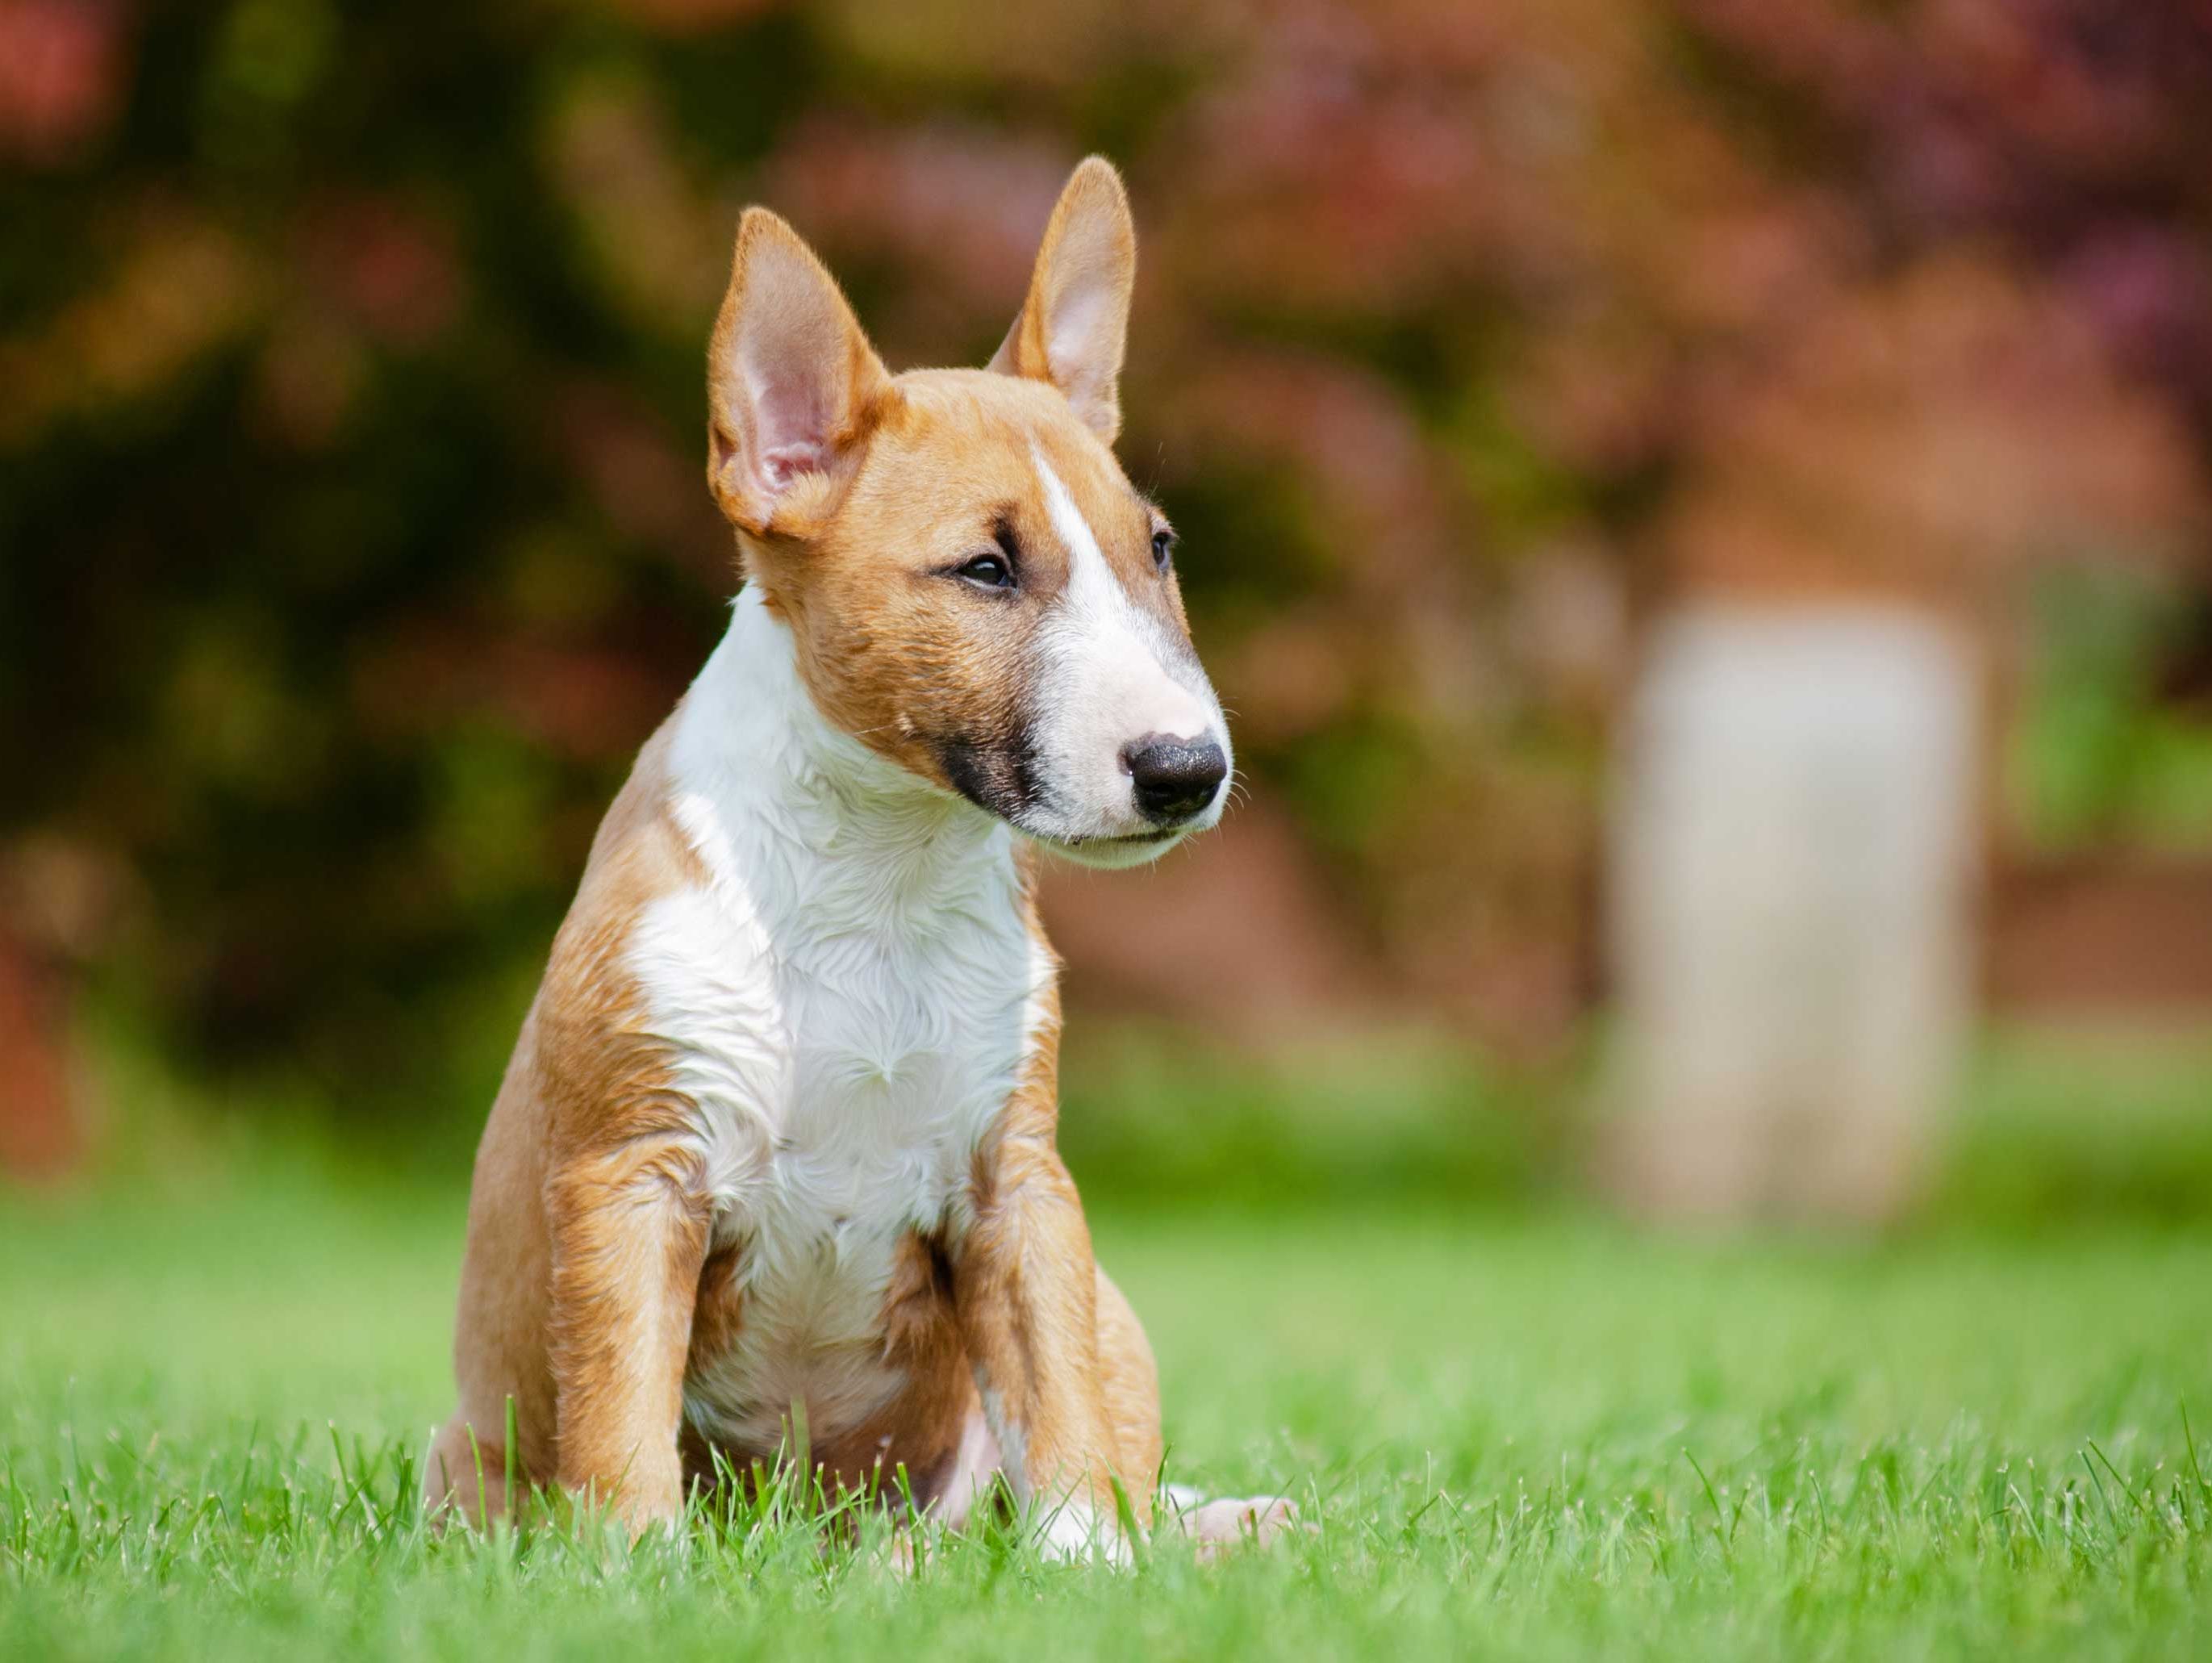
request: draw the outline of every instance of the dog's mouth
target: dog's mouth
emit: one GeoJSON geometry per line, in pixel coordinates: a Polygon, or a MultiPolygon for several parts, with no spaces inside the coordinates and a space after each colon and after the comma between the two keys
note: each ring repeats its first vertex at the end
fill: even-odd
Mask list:
{"type": "Polygon", "coordinates": [[[1192,827],[1186,825],[1158,829],[1139,833],[1114,836],[1080,837],[1045,839],[1066,847],[1145,845],[1170,841],[1185,835],[1192,827]]]}
{"type": "Polygon", "coordinates": [[[1151,861],[1182,839],[1212,825],[1218,814],[1207,811],[1166,824],[1142,822],[1126,832],[1066,832],[1052,827],[1063,805],[1025,736],[1011,740],[997,736],[983,741],[950,740],[939,741],[935,747],[947,784],[973,804],[1006,822],[1025,839],[1073,863],[1099,868],[1130,867],[1151,861]]]}
{"type": "Polygon", "coordinates": [[[1077,865],[1105,868],[1133,867],[1148,862],[1200,827],[1196,823],[1120,835],[1057,836],[1018,827],[1029,840],[1060,857],[1077,865]]]}

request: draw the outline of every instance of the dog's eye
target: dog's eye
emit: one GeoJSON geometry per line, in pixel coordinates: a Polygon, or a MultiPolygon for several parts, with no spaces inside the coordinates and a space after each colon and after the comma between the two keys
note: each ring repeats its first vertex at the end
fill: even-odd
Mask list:
{"type": "Polygon", "coordinates": [[[984,554],[975,557],[957,569],[957,576],[980,587],[994,589],[1011,589],[1014,584],[1013,572],[1006,560],[1000,554],[984,554]]]}
{"type": "Polygon", "coordinates": [[[1164,572],[1168,566],[1176,539],[1174,532],[1165,529],[1154,531],[1152,541],[1152,548],[1156,568],[1164,572]]]}

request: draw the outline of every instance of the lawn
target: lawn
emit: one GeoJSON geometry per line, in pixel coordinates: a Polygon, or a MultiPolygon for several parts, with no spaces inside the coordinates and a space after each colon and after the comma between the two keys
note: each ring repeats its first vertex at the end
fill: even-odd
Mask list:
{"type": "Polygon", "coordinates": [[[2212,1240],[2200,1223],[2078,1218],[2046,1231],[1947,1222],[1875,1245],[1654,1237],[1556,1202],[1521,1209],[1367,1195],[1351,1205],[1104,1206],[1095,1221],[1101,1252],[1146,1319],[1163,1361],[1173,1477],[1220,1490],[1290,1489],[1318,1528],[1282,1550],[1202,1567],[1170,1545],[1128,1574],[1040,1562],[1005,1532],[942,1544],[913,1579],[891,1575],[878,1541],[833,1544],[807,1520],[738,1514],[632,1551],[586,1532],[434,1538],[416,1516],[407,1471],[448,1403],[445,1350],[460,1215],[452,1184],[363,1174],[345,1158],[200,1154],[139,1177],[0,1206],[0,1655],[283,1657],[995,1656],[1503,1655],[2204,1657],[2212,1650],[2212,1240]]]}

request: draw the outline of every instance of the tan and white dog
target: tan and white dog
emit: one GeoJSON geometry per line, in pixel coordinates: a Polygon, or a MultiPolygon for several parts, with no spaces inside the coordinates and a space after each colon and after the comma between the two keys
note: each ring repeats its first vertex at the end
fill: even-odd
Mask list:
{"type": "MultiPolygon", "coordinates": [[[[1056,1150],[1057,966],[1032,902],[1036,848],[1100,867],[1145,862],[1219,819],[1231,767],[1223,714],[1189,642],[1163,514],[1130,484],[1113,454],[1134,237],[1121,180],[1095,157],[1074,172],[1048,225],[1025,304],[989,369],[887,373],[822,264],[781,218],[748,210],[709,353],[709,487],[735,533],[744,582],[726,638],[641,756],[605,820],[489,1119],[476,1167],[454,1347],[460,1404],[430,1452],[432,1504],[501,1511],[505,1472],[592,1495],[637,1529],[679,1515],[690,1485],[774,1456],[801,1414],[812,1459],[832,1485],[903,1483],[929,1514],[955,1523],[1000,1473],[1054,1550],[1121,1555],[1115,1487],[1147,1524],[1163,1447],[1154,1360],[1132,1308],[1096,1264],[1078,1193],[1056,1150]]],[[[1285,1505],[1220,1501],[1178,1515],[1202,1538],[1279,1528],[1285,1505]]]]}

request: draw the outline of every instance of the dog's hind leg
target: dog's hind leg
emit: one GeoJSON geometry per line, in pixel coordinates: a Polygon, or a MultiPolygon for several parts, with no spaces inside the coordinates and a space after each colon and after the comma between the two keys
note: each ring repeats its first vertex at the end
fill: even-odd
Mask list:
{"type": "MultiPolygon", "coordinates": [[[[1097,1331],[1103,1396],[1118,1447],[1121,1470],[1157,1479],[1163,1459],[1162,1422],[1156,1359],[1139,1321],[1126,1298],[1101,1268],[1097,1275],[1097,1331]]],[[[1200,1557],[1209,1558],[1225,1548],[1249,1542],[1264,1545],[1297,1523],[1297,1507],[1285,1497],[1208,1498],[1188,1486],[1168,1485],[1155,1518],[1160,1526],[1170,1520],[1198,1543],[1200,1557]]]]}
{"type": "MultiPolygon", "coordinates": [[[[1124,1295],[1102,1269],[1097,1271],[1097,1324],[1101,1392],[1115,1443],[1117,1469],[1141,1483],[1156,1483],[1163,1459],[1162,1421],[1156,1359],[1140,1322],[1124,1295]]],[[[1197,1542],[1201,1559],[1243,1542],[1267,1543],[1298,1522],[1295,1504],[1282,1497],[1209,1499],[1187,1486],[1169,1485],[1153,1517],[1157,1528],[1174,1526],[1197,1542]]],[[[1000,1468],[1000,1451],[986,1422],[980,1402],[970,1400],[958,1449],[932,1509],[939,1521],[955,1530],[964,1526],[1000,1468]]]]}
{"type": "Polygon", "coordinates": [[[1103,1405],[1116,1447],[1116,1469],[1132,1482],[1149,1485],[1157,1482],[1164,1451],[1157,1364],[1148,1340],[1133,1307],[1102,1268],[1097,1270],[1097,1333],[1103,1405]]]}

